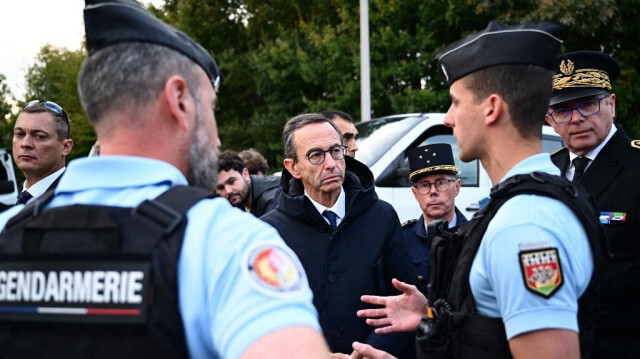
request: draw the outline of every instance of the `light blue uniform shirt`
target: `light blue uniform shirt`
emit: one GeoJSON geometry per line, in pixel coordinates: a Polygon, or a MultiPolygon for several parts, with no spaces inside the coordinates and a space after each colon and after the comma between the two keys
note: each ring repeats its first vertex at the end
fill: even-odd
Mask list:
{"type": "MultiPolygon", "coordinates": [[[[302,267],[295,255],[284,243],[275,229],[251,215],[231,207],[225,198],[199,201],[187,212],[188,222],[178,265],[179,305],[185,330],[190,356],[194,358],[237,358],[254,342],[272,331],[291,326],[307,326],[319,330],[316,311],[312,303],[312,294],[302,267]],[[265,284],[256,273],[247,270],[253,253],[263,253],[272,249],[279,254],[277,262],[289,270],[280,271],[288,276],[275,278],[282,284],[279,289],[265,284]]],[[[56,190],[56,195],[49,206],[60,206],[74,204],[94,204],[111,206],[134,207],[146,199],[155,198],[173,185],[186,185],[187,181],[178,169],[165,162],[140,157],[105,156],[77,159],[70,163],[56,190]]],[[[0,215],[0,225],[3,229],[7,221],[24,206],[18,204],[0,215]]]]}
{"type": "MultiPolygon", "coordinates": [[[[593,262],[589,243],[583,226],[571,209],[558,200],[543,196],[533,195],[519,195],[507,201],[498,211],[488,227],[472,264],[469,280],[478,312],[486,316],[503,318],[508,339],[526,332],[544,329],[566,329],[578,332],[577,314],[578,310],[577,302],[588,286],[593,270],[593,262]],[[544,247],[554,247],[558,250],[564,283],[551,297],[547,299],[530,291],[526,288],[519,255],[521,245],[535,246],[540,244],[544,247]]],[[[532,156],[520,162],[509,171],[501,181],[518,174],[524,174],[536,171],[560,175],[560,171],[551,161],[547,153],[532,156]]]]}

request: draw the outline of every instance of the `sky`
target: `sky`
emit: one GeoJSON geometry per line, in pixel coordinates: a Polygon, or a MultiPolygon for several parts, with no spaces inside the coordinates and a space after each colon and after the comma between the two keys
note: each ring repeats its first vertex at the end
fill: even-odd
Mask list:
{"type": "MultiPolygon", "coordinates": [[[[0,73],[7,77],[7,82],[11,89],[12,93],[20,99],[25,93],[25,75],[29,67],[35,63],[36,56],[43,45],[48,44],[59,47],[65,47],[71,50],[78,50],[82,44],[84,33],[83,12],[84,0],[0,0],[0,73]]],[[[163,4],[163,0],[148,0],[141,3],[152,3],[158,6],[163,4]]]]}

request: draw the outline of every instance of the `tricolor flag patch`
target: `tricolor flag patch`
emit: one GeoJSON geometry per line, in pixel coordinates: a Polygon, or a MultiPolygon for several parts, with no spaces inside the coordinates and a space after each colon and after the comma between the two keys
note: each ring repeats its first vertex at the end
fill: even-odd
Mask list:
{"type": "Polygon", "coordinates": [[[626,221],[626,212],[601,212],[600,215],[599,220],[600,218],[600,223],[605,224],[609,224],[612,222],[622,222],[626,221]]]}
{"type": "Polygon", "coordinates": [[[525,285],[530,291],[545,298],[551,297],[563,284],[563,277],[558,252],[556,248],[544,248],[533,250],[519,252],[521,267],[525,285]]]}

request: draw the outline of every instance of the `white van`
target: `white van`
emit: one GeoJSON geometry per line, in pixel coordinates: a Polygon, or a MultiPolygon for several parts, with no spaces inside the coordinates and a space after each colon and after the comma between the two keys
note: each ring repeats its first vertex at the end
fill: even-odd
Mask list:
{"type": "MultiPolygon", "coordinates": [[[[469,220],[478,209],[478,200],[488,196],[492,185],[490,179],[478,160],[465,163],[459,160],[458,149],[452,130],[443,124],[445,113],[414,113],[399,115],[387,116],[356,124],[359,133],[357,143],[359,149],[356,153],[356,159],[366,164],[372,170],[376,184],[376,191],[379,197],[393,205],[401,222],[419,217],[422,213],[410,189],[407,152],[413,148],[428,144],[439,143],[449,143],[453,149],[454,159],[459,170],[458,176],[461,180],[462,186],[460,193],[456,199],[456,205],[469,220]]],[[[550,126],[543,126],[543,151],[552,153],[564,146],[561,139],[550,126]]]]}
{"type": "Polygon", "coordinates": [[[0,163],[1,161],[0,170],[0,211],[14,205],[17,199],[18,192],[13,163],[12,155],[7,149],[0,149],[0,163]]]}

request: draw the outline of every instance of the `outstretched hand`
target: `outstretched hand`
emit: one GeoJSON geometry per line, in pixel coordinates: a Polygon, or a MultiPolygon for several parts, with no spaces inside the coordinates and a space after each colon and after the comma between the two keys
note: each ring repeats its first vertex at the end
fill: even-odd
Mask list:
{"type": "Polygon", "coordinates": [[[357,342],[353,342],[352,346],[354,350],[349,359],[396,359],[395,357],[384,351],[373,348],[371,345],[357,342]]]}
{"type": "Polygon", "coordinates": [[[365,309],[357,311],[357,316],[367,318],[366,323],[371,326],[376,327],[375,332],[378,334],[385,334],[395,332],[408,332],[416,330],[420,322],[422,317],[427,315],[427,299],[415,286],[400,281],[394,278],[392,281],[393,286],[404,293],[396,296],[375,296],[365,295],[361,297],[361,301],[366,303],[385,306],[383,308],[369,309],[365,309]]]}

